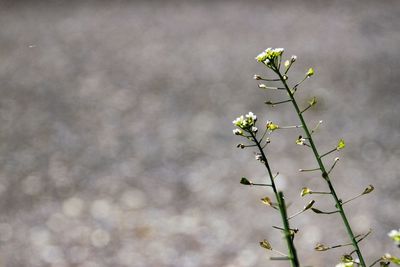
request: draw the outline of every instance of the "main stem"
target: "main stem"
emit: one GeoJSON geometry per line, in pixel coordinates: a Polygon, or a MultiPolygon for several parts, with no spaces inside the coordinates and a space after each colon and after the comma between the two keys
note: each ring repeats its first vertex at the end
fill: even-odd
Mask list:
{"type": "Polygon", "coordinates": [[[286,206],[283,194],[282,192],[278,192],[278,203],[279,203],[282,220],[283,221],[285,240],[286,238],[288,248],[292,258],[291,261],[292,266],[300,266],[298,261],[297,254],[293,241],[294,234],[291,232],[287,215],[286,206]]]}
{"type": "Polygon", "coordinates": [[[300,266],[293,240],[290,230],[289,222],[287,218],[286,209],[283,198],[283,195],[280,191],[278,194],[277,188],[275,184],[273,175],[266,156],[259,141],[257,139],[253,132],[250,132],[251,136],[256,144],[262,156],[264,164],[267,169],[271,184],[271,186],[274,192],[276,200],[279,206],[279,210],[281,215],[284,227],[284,233],[288,248],[289,255],[289,259],[292,267],[298,267],[300,266]],[[282,197],[279,195],[282,194],[282,197]]]}
{"type": "Polygon", "coordinates": [[[329,187],[330,192],[333,197],[342,219],[353,246],[358,256],[362,267],[366,267],[360,248],[349,223],[342,205],[341,201],[338,197],[330,179],[329,175],[323,163],[315,145],[310,132],[305,121],[301,112],[294,97],[294,95],[287,84],[286,81],[278,69],[274,70],[279,77],[285,88],[291,100],[300,120],[307,138],[309,141],[311,147],[320,169],[323,177],[326,181],[329,187]]]}

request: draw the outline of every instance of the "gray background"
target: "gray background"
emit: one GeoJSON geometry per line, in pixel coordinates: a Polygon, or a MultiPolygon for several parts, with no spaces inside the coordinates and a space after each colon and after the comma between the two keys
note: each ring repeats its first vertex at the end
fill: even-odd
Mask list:
{"type": "MultiPolygon", "coordinates": [[[[319,104],[305,115],[311,125],[321,119],[325,121],[315,138],[321,152],[331,149],[343,137],[349,146],[339,153],[341,159],[333,173],[333,181],[344,200],[356,195],[370,183],[376,187],[374,193],[353,202],[346,207],[355,233],[362,233],[373,227],[373,234],[361,246],[369,263],[385,252],[398,253],[386,233],[400,227],[398,214],[400,157],[399,81],[400,3],[396,1],[144,1],[29,1],[1,1],[0,6],[0,72],[1,82],[0,113],[0,266],[63,266],[208,267],[288,266],[288,262],[269,262],[269,257],[275,254],[260,249],[258,242],[266,237],[277,250],[286,251],[281,235],[270,226],[280,224],[278,214],[262,205],[258,199],[272,193],[264,188],[251,188],[238,184],[242,175],[260,183],[266,178],[264,169],[255,161],[252,149],[242,151],[235,148],[240,139],[232,135],[232,119],[251,110],[258,115],[260,125],[270,119],[284,126],[299,123],[290,104],[272,108],[263,105],[264,100],[285,98],[285,93],[261,91],[252,77],[255,73],[271,75],[253,58],[266,47],[284,47],[286,56],[297,55],[298,59],[290,75],[291,81],[300,80],[311,65],[317,74],[303,84],[297,95],[301,106],[312,96],[318,96],[319,104]]],[[[283,130],[274,133],[268,152],[273,170],[282,173],[277,182],[291,204],[289,213],[294,213],[310,200],[315,198],[317,207],[327,210],[333,209],[332,201],[326,196],[299,197],[300,190],[304,185],[316,190],[326,190],[325,182],[316,174],[298,174],[297,169],[316,167],[311,152],[293,143],[301,131],[283,130]]],[[[292,225],[300,229],[296,243],[303,266],[334,266],[345,249],[318,253],[312,250],[317,242],[333,245],[349,241],[338,216],[320,216],[309,212],[293,219],[292,225]]],[[[326,158],[328,166],[336,155],[326,158]]]]}

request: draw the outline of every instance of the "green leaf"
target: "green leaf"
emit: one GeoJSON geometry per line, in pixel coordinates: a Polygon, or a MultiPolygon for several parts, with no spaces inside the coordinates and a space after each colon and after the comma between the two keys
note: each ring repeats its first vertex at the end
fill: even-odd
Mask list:
{"type": "Polygon", "coordinates": [[[245,177],[242,177],[240,181],[241,184],[246,185],[252,185],[254,184],[245,177]]]}

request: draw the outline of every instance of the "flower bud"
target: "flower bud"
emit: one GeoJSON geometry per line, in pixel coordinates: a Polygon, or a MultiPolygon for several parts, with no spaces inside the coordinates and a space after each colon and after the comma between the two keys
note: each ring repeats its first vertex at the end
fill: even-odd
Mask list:
{"type": "Polygon", "coordinates": [[[308,194],[312,194],[312,190],[306,187],[303,187],[301,193],[301,197],[302,197],[308,194]]]}
{"type": "Polygon", "coordinates": [[[317,251],[325,251],[330,249],[330,248],[322,244],[318,243],[314,249],[317,251]]]}
{"type": "Polygon", "coordinates": [[[280,128],[279,127],[278,125],[273,123],[272,121],[268,121],[266,125],[266,128],[271,132],[280,128]]]}
{"type": "Polygon", "coordinates": [[[273,206],[273,204],[270,198],[269,197],[265,197],[261,199],[261,202],[266,205],[269,206],[273,206]]]}
{"type": "Polygon", "coordinates": [[[272,250],[272,247],[270,243],[265,239],[263,241],[259,243],[261,247],[262,247],[268,250],[272,250]]]}
{"type": "Polygon", "coordinates": [[[300,145],[304,145],[306,143],[304,143],[306,139],[304,138],[300,135],[296,141],[296,144],[300,145]]]}
{"type": "Polygon", "coordinates": [[[336,148],[337,150],[341,150],[341,149],[345,148],[346,145],[344,140],[342,139],[340,139],[336,148]]]}
{"type": "Polygon", "coordinates": [[[241,184],[246,185],[253,185],[253,183],[245,177],[242,177],[240,181],[241,184]]]}
{"type": "Polygon", "coordinates": [[[237,144],[237,148],[239,148],[244,149],[245,147],[245,145],[240,143],[241,144],[237,144]]]}
{"type": "Polygon", "coordinates": [[[306,75],[308,77],[312,77],[310,76],[314,75],[314,69],[313,68],[309,68],[309,69],[306,75]]]}
{"type": "Polygon", "coordinates": [[[233,132],[234,135],[243,135],[243,131],[239,129],[234,129],[233,132]]]}
{"type": "Polygon", "coordinates": [[[317,102],[317,101],[316,97],[314,97],[310,99],[308,103],[309,103],[310,106],[314,106],[317,102]]]}

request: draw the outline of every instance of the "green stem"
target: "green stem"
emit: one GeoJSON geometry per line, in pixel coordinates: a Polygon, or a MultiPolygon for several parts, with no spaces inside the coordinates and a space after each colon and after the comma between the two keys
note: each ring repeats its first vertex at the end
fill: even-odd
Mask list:
{"type": "Polygon", "coordinates": [[[262,148],[260,143],[257,139],[255,135],[250,131],[250,133],[260,152],[269,176],[272,188],[274,192],[279,208],[284,226],[285,238],[287,242],[289,253],[289,258],[292,267],[300,267],[299,262],[291,233],[290,232],[290,228],[289,223],[287,218],[286,207],[283,199],[283,194],[280,192],[278,193],[277,189],[271,169],[266,156],[262,148]],[[279,197],[281,193],[282,197],[279,197]]]}
{"type": "Polygon", "coordinates": [[[293,233],[291,233],[288,219],[286,210],[286,206],[283,194],[282,192],[278,192],[278,203],[280,208],[282,220],[283,221],[285,240],[286,238],[288,249],[289,247],[289,255],[291,262],[292,266],[300,266],[299,263],[296,250],[293,241],[293,233]]]}
{"type": "Polygon", "coordinates": [[[362,267],[366,267],[361,251],[355,238],[354,234],[346,216],[345,212],[333,186],[325,167],[315,145],[310,132],[301,112],[292,92],[286,82],[279,70],[275,69],[274,70],[279,77],[285,88],[291,100],[300,120],[307,138],[309,142],[320,169],[322,173],[322,176],[326,181],[333,197],[342,219],[353,246],[358,256],[362,267]]]}

